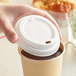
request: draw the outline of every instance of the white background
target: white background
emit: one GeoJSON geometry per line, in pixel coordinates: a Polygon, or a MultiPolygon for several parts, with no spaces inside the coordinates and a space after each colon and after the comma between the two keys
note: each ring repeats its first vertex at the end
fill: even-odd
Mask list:
{"type": "MultiPolygon", "coordinates": [[[[1,39],[0,42],[0,76],[23,76],[22,68],[21,64],[20,55],[18,53],[18,49],[17,51],[18,47],[17,44],[12,44],[5,38],[3,39],[1,39]]],[[[65,53],[63,61],[62,74],[62,76],[76,76],[76,49],[74,48],[70,45],[69,44],[68,48],[65,53]]],[[[31,4],[32,0],[13,0],[14,5],[15,4],[19,4],[24,3],[22,4],[28,3],[26,4],[31,4]]]]}

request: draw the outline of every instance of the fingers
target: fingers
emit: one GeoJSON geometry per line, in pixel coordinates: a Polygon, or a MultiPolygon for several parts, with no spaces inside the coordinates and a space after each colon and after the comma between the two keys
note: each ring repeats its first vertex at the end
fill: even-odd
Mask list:
{"type": "MultiPolygon", "coordinates": [[[[14,26],[14,23],[20,18],[24,16],[31,15],[39,15],[45,17],[51,21],[56,27],[58,30],[60,37],[61,40],[61,36],[59,28],[56,22],[51,15],[50,15],[46,12],[39,9],[37,9],[33,7],[26,5],[10,5],[10,7],[7,5],[5,8],[5,13],[7,10],[7,16],[9,14],[10,16],[10,13],[11,13],[14,18],[12,22],[14,26]],[[7,7],[9,8],[6,8],[7,7]],[[9,11],[10,11],[10,12],[9,12],[9,11]]],[[[10,24],[9,23],[9,25],[10,25],[10,24]]],[[[12,27],[11,26],[11,28],[12,28],[12,27]]]]}
{"type": "Polygon", "coordinates": [[[15,31],[14,32],[14,28],[13,28],[11,23],[10,22],[7,18],[7,17],[3,15],[3,16],[0,17],[0,22],[1,24],[0,25],[4,33],[9,41],[13,43],[17,42],[18,38],[18,37],[15,31]]]}

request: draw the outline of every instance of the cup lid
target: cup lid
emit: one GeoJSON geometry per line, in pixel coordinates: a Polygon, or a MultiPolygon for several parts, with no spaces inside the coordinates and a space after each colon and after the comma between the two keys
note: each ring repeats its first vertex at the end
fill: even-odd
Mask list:
{"type": "Polygon", "coordinates": [[[60,45],[60,41],[59,34],[57,29],[53,23],[47,19],[41,16],[35,15],[31,15],[23,17],[17,21],[14,27],[16,32],[17,32],[19,38],[18,42],[17,42],[20,47],[25,51],[33,55],[38,56],[48,56],[53,54],[58,50],[60,45]]]}

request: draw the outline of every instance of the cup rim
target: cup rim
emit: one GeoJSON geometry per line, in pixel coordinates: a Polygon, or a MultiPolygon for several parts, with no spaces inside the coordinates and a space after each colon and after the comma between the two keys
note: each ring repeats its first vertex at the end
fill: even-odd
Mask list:
{"type": "Polygon", "coordinates": [[[32,59],[25,56],[21,53],[21,49],[22,50],[19,46],[18,48],[18,51],[21,56],[30,60],[35,61],[48,61],[57,59],[64,55],[65,51],[65,47],[63,43],[62,42],[61,40],[60,44],[60,48],[61,48],[63,52],[58,56],[50,59],[42,60],[32,59]]]}

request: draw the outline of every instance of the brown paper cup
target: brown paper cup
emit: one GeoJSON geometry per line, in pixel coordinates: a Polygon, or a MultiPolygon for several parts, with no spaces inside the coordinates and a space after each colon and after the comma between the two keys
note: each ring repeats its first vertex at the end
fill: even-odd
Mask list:
{"type": "Polygon", "coordinates": [[[21,52],[23,50],[19,48],[20,49],[18,49],[21,56],[22,64],[23,68],[24,76],[61,76],[61,72],[62,62],[64,51],[64,47],[62,43],[60,44],[60,48],[61,48],[63,52],[61,53],[62,54],[57,57],[51,59],[45,60],[36,60],[25,57],[21,52]]]}

